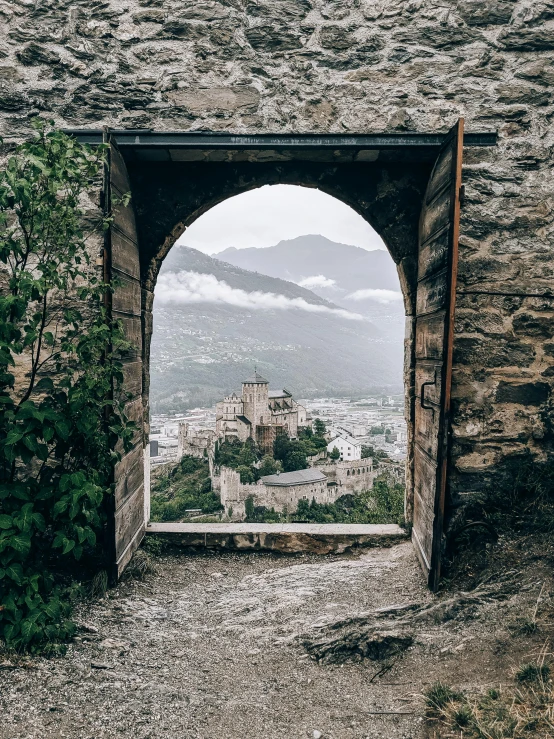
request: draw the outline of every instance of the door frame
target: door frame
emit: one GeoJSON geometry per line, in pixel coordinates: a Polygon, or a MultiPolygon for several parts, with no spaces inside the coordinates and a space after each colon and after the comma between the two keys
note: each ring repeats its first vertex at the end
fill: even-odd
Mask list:
{"type": "MultiPolygon", "coordinates": [[[[278,154],[284,152],[297,152],[319,150],[327,157],[324,161],[336,161],[337,152],[350,155],[350,161],[369,162],[375,161],[382,153],[392,153],[410,162],[410,155],[414,153],[419,157],[436,155],[448,134],[426,133],[346,135],[322,135],[308,134],[292,135],[272,134],[242,135],[208,132],[157,132],[149,130],[93,129],[70,129],[65,132],[75,136],[81,142],[93,145],[102,143],[108,137],[116,144],[125,162],[156,161],[183,161],[183,152],[213,150],[233,152],[238,151],[262,151],[267,162],[273,150],[278,154]]],[[[470,132],[461,137],[459,146],[495,146],[497,142],[497,132],[470,132]]],[[[444,471],[441,484],[440,515],[437,519],[437,527],[442,524],[446,480],[447,458],[445,453],[441,461],[444,471]]],[[[143,474],[147,498],[149,491],[146,469],[148,462],[145,458],[143,474]]],[[[453,337],[453,314],[449,318],[448,330],[450,345],[453,337]]],[[[452,375],[451,361],[445,379],[450,387],[452,375]]],[[[455,285],[452,285],[452,297],[455,297],[455,285]]],[[[148,501],[144,505],[146,517],[148,509],[148,501]]],[[[415,424],[412,411],[408,410],[412,420],[415,424]]],[[[123,568],[117,567],[117,577],[123,568]]],[[[451,299],[452,311],[455,303],[451,299]]]]}

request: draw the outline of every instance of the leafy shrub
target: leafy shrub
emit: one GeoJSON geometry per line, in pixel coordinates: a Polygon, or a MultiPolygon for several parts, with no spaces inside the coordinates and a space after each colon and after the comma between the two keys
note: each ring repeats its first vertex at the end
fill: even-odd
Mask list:
{"type": "Polygon", "coordinates": [[[128,348],[119,325],[112,322],[103,304],[107,289],[97,267],[89,263],[87,240],[110,224],[108,219],[86,220],[83,205],[87,189],[99,176],[103,163],[103,149],[95,152],[58,131],[50,130],[39,119],[34,141],[21,145],[0,174],[0,482],[0,634],[9,647],[37,649],[70,636],[74,628],[69,619],[71,607],[67,587],[69,563],[92,558],[106,519],[106,499],[111,495],[116,443],[121,451],[127,447],[134,431],[123,415],[124,398],[119,392],[123,378],[119,355],[128,348]]]}
{"type": "Polygon", "coordinates": [[[186,516],[186,511],[192,509],[201,509],[203,514],[211,514],[219,512],[222,508],[219,496],[212,491],[207,460],[185,456],[167,474],[157,480],[152,488],[151,501],[151,520],[156,521],[174,521],[179,520],[186,516]]]}

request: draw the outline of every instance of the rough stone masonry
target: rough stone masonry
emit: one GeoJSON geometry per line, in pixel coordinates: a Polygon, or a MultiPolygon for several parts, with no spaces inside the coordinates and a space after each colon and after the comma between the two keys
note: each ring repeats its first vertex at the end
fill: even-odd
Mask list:
{"type": "Polygon", "coordinates": [[[41,113],[64,127],[116,127],[239,132],[444,132],[463,114],[467,130],[498,130],[499,142],[495,148],[466,150],[463,174],[466,194],[462,216],[453,385],[453,439],[449,486],[454,503],[494,482],[527,454],[543,461],[553,450],[552,388],[554,381],[554,259],[553,168],[554,0],[210,0],[0,0],[0,110],[4,140],[7,145],[28,135],[31,116],[41,113]]]}

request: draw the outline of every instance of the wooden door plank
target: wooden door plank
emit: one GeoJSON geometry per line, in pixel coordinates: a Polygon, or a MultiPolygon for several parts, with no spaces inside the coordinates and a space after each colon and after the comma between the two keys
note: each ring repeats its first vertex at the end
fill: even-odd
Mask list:
{"type": "Polygon", "coordinates": [[[140,279],[140,274],[139,253],[137,244],[128,237],[125,233],[114,227],[111,230],[112,260],[112,267],[121,273],[138,280],[140,279]]]}
{"type": "Polygon", "coordinates": [[[118,313],[139,316],[141,315],[141,287],[139,281],[114,269],[113,276],[117,282],[112,295],[112,310],[118,313]]]}
{"type": "Polygon", "coordinates": [[[424,244],[420,246],[418,262],[418,277],[421,279],[444,269],[448,266],[448,260],[450,236],[450,230],[446,226],[442,231],[436,232],[432,239],[430,239],[424,244]]]}
{"type": "Polygon", "coordinates": [[[415,332],[415,382],[416,396],[414,440],[414,470],[413,475],[414,497],[413,542],[431,588],[436,591],[439,582],[447,466],[454,315],[458,256],[460,194],[463,141],[463,119],[460,119],[446,138],[430,177],[421,213],[420,222],[415,332]]]}
{"type": "Polygon", "coordinates": [[[425,277],[419,282],[416,299],[416,307],[417,315],[421,316],[434,313],[445,308],[446,306],[448,291],[448,275],[446,267],[440,272],[431,274],[425,277]]]}
{"type": "Polygon", "coordinates": [[[121,442],[117,446],[117,450],[122,456],[114,468],[114,489],[112,519],[113,553],[113,578],[118,579],[145,534],[143,427],[144,411],[142,399],[143,381],[142,352],[142,298],[137,228],[132,201],[126,203],[123,199],[131,190],[130,183],[124,160],[113,140],[110,147],[110,166],[109,199],[112,209],[113,220],[109,235],[109,255],[108,274],[113,286],[110,303],[111,314],[121,322],[126,337],[133,347],[123,355],[124,390],[130,395],[125,405],[125,414],[137,427],[130,450],[124,453],[121,442]]]}
{"type": "Polygon", "coordinates": [[[433,314],[417,317],[416,321],[415,338],[415,343],[416,365],[417,367],[417,360],[428,359],[433,359],[439,361],[443,361],[444,349],[444,342],[446,334],[446,329],[445,325],[446,315],[446,311],[441,311],[433,314]]]}

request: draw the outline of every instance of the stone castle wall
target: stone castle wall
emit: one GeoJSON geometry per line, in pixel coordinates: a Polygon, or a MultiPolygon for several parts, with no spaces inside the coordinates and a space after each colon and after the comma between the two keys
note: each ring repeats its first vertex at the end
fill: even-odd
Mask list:
{"type": "Polygon", "coordinates": [[[317,503],[333,503],[337,498],[335,486],[328,487],[326,480],[300,485],[278,486],[267,486],[261,481],[250,484],[244,484],[240,482],[240,474],[234,470],[226,467],[222,467],[219,476],[219,489],[222,505],[227,515],[232,511],[231,516],[232,520],[243,520],[246,514],[245,505],[247,498],[252,497],[255,506],[260,506],[280,512],[286,511],[290,513],[296,511],[299,501],[305,499],[311,502],[314,498],[317,503]]]}
{"type": "Polygon", "coordinates": [[[328,461],[314,465],[328,477],[329,482],[335,482],[337,486],[336,497],[349,493],[359,493],[371,489],[373,485],[373,481],[378,474],[378,470],[374,470],[372,459],[363,459],[361,460],[352,460],[332,462],[328,461]]]}
{"type": "Polygon", "coordinates": [[[207,458],[213,454],[215,439],[215,432],[208,429],[194,432],[194,430],[190,428],[188,423],[180,423],[178,427],[178,460],[185,456],[191,456],[197,458],[207,458]]]}
{"type": "MultiPolygon", "coordinates": [[[[527,455],[543,460],[553,451],[552,388],[554,381],[554,194],[553,165],[554,3],[550,0],[230,0],[105,0],[97,4],[77,0],[13,0],[0,6],[3,37],[0,43],[0,127],[7,146],[29,135],[31,117],[40,113],[64,127],[111,127],[243,132],[444,132],[463,114],[468,131],[498,130],[500,140],[495,148],[466,150],[463,174],[466,194],[462,214],[454,355],[452,445],[449,484],[450,502],[456,505],[475,492],[497,484],[527,455]]],[[[413,232],[393,228],[400,208],[414,221],[423,178],[417,171],[399,176],[397,185],[386,167],[350,204],[370,220],[384,238],[403,276],[414,271],[413,232]]],[[[145,300],[148,307],[160,261],[188,221],[180,216],[170,231],[162,220],[143,231],[145,300]]],[[[239,191],[231,180],[202,200],[195,190],[186,203],[189,222],[219,198],[239,191]]],[[[317,186],[325,180],[316,167],[309,183],[317,186]]],[[[281,181],[272,172],[266,181],[281,181]]]]}

